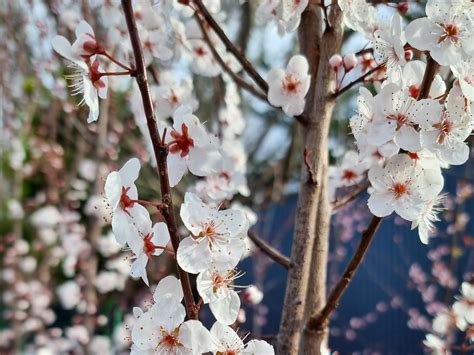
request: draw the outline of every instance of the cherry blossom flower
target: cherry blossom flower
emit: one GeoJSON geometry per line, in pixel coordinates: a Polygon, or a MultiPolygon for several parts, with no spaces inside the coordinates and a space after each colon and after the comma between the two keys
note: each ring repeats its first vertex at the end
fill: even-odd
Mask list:
{"type": "Polygon", "coordinates": [[[453,310],[459,317],[463,317],[468,324],[473,325],[474,323],[474,285],[467,282],[463,282],[461,286],[462,293],[462,297],[457,301],[453,305],[453,310]]]}
{"type": "Polygon", "coordinates": [[[227,325],[233,324],[236,320],[240,309],[240,299],[238,295],[234,290],[234,280],[241,275],[234,270],[229,270],[222,272],[212,269],[200,273],[197,278],[197,288],[204,304],[209,304],[212,313],[218,322],[227,325]]]}
{"type": "Polygon", "coordinates": [[[219,167],[221,156],[218,150],[216,137],[207,133],[203,125],[200,123],[198,118],[192,114],[192,109],[188,106],[182,106],[173,114],[173,128],[165,138],[169,148],[169,153],[167,159],[170,183],[171,187],[177,185],[188,169],[193,174],[199,176],[205,176],[217,171],[219,167]]]}
{"type": "Polygon", "coordinates": [[[422,128],[421,133],[421,143],[423,147],[435,153],[442,163],[448,164],[459,165],[465,163],[468,159],[470,150],[468,146],[464,141],[471,134],[473,127],[472,119],[464,111],[464,105],[462,101],[457,99],[455,94],[449,93],[446,104],[446,108],[436,103],[423,107],[416,115],[415,122],[419,124],[422,128]]]}
{"type": "Polygon", "coordinates": [[[133,344],[131,354],[141,354],[145,353],[162,354],[199,354],[214,350],[214,348],[209,331],[199,321],[193,320],[184,321],[186,314],[184,306],[180,303],[183,297],[179,282],[174,276],[169,276],[160,281],[153,296],[155,303],[145,312],[138,308],[134,309],[137,319],[132,329],[132,338],[133,344]]]}
{"type": "Polygon", "coordinates": [[[265,354],[267,355],[274,354],[274,350],[272,346],[266,342],[261,340],[251,340],[246,345],[234,330],[228,326],[216,322],[212,327],[210,332],[215,344],[215,350],[212,354],[265,354]]]}
{"type": "Polygon", "coordinates": [[[415,129],[416,119],[416,114],[423,109],[426,112],[435,112],[438,104],[428,99],[417,101],[410,96],[407,90],[403,90],[397,85],[392,83],[385,86],[375,98],[376,112],[370,125],[370,130],[369,134],[374,144],[383,144],[393,139],[396,144],[401,148],[408,151],[413,152],[419,151],[421,148],[419,132],[415,129]]]}
{"type": "Polygon", "coordinates": [[[424,202],[434,198],[441,190],[443,186],[443,178],[439,168],[431,169],[424,169],[414,164],[407,154],[398,154],[388,160],[384,169],[375,164],[369,171],[369,179],[374,189],[368,201],[369,208],[374,215],[381,217],[389,215],[394,211],[403,218],[410,221],[414,220],[421,213],[424,202]]]}
{"type": "Polygon", "coordinates": [[[386,74],[390,81],[396,83],[400,82],[402,75],[402,68],[406,63],[404,46],[406,42],[402,27],[402,17],[398,14],[394,14],[391,20],[391,26],[389,27],[377,30],[374,34],[375,40],[374,45],[375,57],[378,63],[385,63],[386,74]]]}
{"type": "Polygon", "coordinates": [[[351,186],[356,184],[362,181],[368,168],[367,163],[359,161],[358,153],[354,151],[347,151],[344,156],[340,166],[336,167],[332,170],[330,174],[335,183],[337,187],[344,186],[351,186]]]}
{"type": "Polygon", "coordinates": [[[278,11],[278,24],[286,33],[295,31],[298,27],[300,23],[302,13],[308,5],[309,0],[281,0],[280,5],[278,11]]]}
{"type": "Polygon", "coordinates": [[[431,350],[433,355],[450,355],[451,353],[448,349],[446,342],[440,338],[432,334],[428,334],[427,333],[426,338],[423,342],[423,344],[431,350]]]}
{"type": "Polygon", "coordinates": [[[454,75],[458,80],[463,96],[467,98],[469,101],[474,102],[474,59],[470,57],[469,59],[451,66],[451,69],[454,75]]]}
{"type": "Polygon", "coordinates": [[[205,76],[209,77],[213,77],[217,76],[221,72],[221,68],[216,61],[212,52],[208,45],[204,40],[200,39],[190,39],[189,43],[192,49],[192,69],[194,73],[205,76]]]}
{"type": "Polygon", "coordinates": [[[428,0],[426,6],[426,11],[427,17],[417,19],[408,24],[405,30],[408,43],[417,49],[423,51],[428,50],[433,59],[442,65],[454,65],[465,59],[467,59],[474,54],[474,43],[472,40],[472,35],[474,28],[474,23],[468,9],[457,6],[453,6],[453,2],[441,0],[428,0]]]}
{"type": "Polygon", "coordinates": [[[434,229],[434,222],[440,221],[440,220],[437,214],[445,208],[441,207],[444,205],[446,195],[442,194],[443,195],[438,196],[433,199],[426,202],[423,207],[420,214],[412,221],[411,229],[418,228],[418,232],[420,240],[424,244],[428,244],[429,239],[429,235],[434,229]]]}
{"type": "Polygon", "coordinates": [[[98,61],[93,59],[94,55],[103,50],[96,44],[92,30],[86,22],[82,21],[76,29],[76,34],[78,38],[72,46],[65,37],[59,36],[54,37],[51,42],[54,50],[69,61],[71,66],[74,70],[73,74],[67,76],[66,78],[72,81],[72,95],[82,95],[83,97],[78,106],[80,106],[85,103],[90,109],[88,120],[88,124],[98,119],[99,113],[99,102],[98,97],[105,99],[107,94],[108,78],[102,75],[101,69],[98,61]]]}
{"type": "Polygon", "coordinates": [[[196,99],[193,95],[193,85],[190,77],[180,81],[176,80],[175,76],[172,72],[167,71],[160,73],[160,85],[152,88],[156,102],[155,104],[158,109],[156,113],[158,117],[164,119],[172,116],[177,109],[181,106],[190,106],[193,110],[197,109],[198,103],[196,99]]]}
{"type": "Polygon", "coordinates": [[[152,255],[157,256],[161,255],[170,239],[169,231],[165,223],[156,223],[152,228],[152,223],[148,214],[139,218],[139,221],[135,221],[136,233],[128,238],[128,243],[136,258],[131,267],[130,273],[132,277],[141,277],[147,286],[149,285],[148,279],[146,271],[146,267],[148,260],[152,255]]]}
{"type": "Polygon", "coordinates": [[[278,68],[273,68],[268,75],[268,85],[269,83],[268,99],[272,105],[282,108],[285,113],[290,116],[295,116],[299,115],[303,112],[305,103],[305,97],[310,85],[310,77],[308,74],[308,63],[305,57],[300,55],[295,55],[290,60],[285,70],[278,68]]]}
{"type": "Polygon", "coordinates": [[[112,228],[118,243],[123,246],[128,242],[130,236],[136,233],[133,223],[134,216],[135,217],[148,215],[147,209],[134,201],[138,199],[138,192],[134,182],[138,177],[140,166],[138,159],[132,158],[118,171],[111,172],[107,177],[104,188],[105,196],[112,207],[113,211],[112,222],[112,228]]]}
{"type": "Polygon", "coordinates": [[[245,250],[246,245],[244,240],[248,229],[248,222],[244,212],[237,210],[229,209],[221,211],[203,203],[196,195],[188,192],[185,196],[185,201],[181,207],[180,215],[183,222],[192,235],[181,241],[177,253],[177,260],[182,269],[191,273],[199,273],[208,270],[214,266],[217,270],[222,271],[231,269],[236,266],[245,250]]]}
{"type": "Polygon", "coordinates": [[[251,285],[244,290],[242,294],[242,298],[244,302],[254,305],[261,303],[263,299],[264,295],[262,291],[255,286],[251,285]]]}

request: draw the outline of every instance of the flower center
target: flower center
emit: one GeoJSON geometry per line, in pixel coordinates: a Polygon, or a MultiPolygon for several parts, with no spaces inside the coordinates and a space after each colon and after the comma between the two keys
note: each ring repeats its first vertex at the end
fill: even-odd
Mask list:
{"type": "Polygon", "coordinates": [[[199,56],[205,56],[207,53],[204,49],[203,47],[198,47],[194,49],[195,53],[199,56]]]}
{"type": "Polygon", "coordinates": [[[415,99],[417,99],[418,96],[420,91],[419,87],[416,86],[416,85],[412,85],[408,87],[409,96],[415,99]]]}
{"type": "Polygon", "coordinates": [[[169,149],[170,153],[175,154],[179,153],[182,158],[189,154],[190,148],[194,147],[194,143],[193,139],[189,137],[189,133],[188,128],[184,122],[181,127],[182,132],[181,134],[174,130],[170,133],[174,140],[169,143],[169,149]]]}
{"type": "Polygon", "coordinates": [[[357,178],[357,174],[352,170],[348,169],[346,169],[343,171],[342,180],[349,182],[350,182],[356,179],[357,178]]]}
{"type": "Polygon", "coordinates": [[[157,248],[157,246],[155,246],[151,240],[152,236],[153,238],[153,233],[150,233],[146,235],[143,240],[144,242],[143,251],[144,249],[145,254],[149,256],[153,254],[157,248]]]}
{"type": "Polygon", "coordinates": [[[396,200],[400,199],[403,195],[408,193],[408,189],[406,184],[401,183],[397,182],[394,182],[390,190],[393,194],[396,200]]]}
{"type": "Polygon", "coordinates": [[[452,130],[452,122],[445,118],[440,122],[432,126],[440,131],[439,132],[437,139],[437,143],[439,144],[443,144],[446,138],[452,130]]]}
{"type": "Polygon", "coordinates": [[[293,94],[297,93],[301,84],[302,83],[291,74],[287,74],[284,81],[283,86],[283,90],[288,94],[293,94]]]}
{"type": "Polygon", "coordinates": [[[441,43],[448,39],[454,44],[458,44],[460,40],[459,35],[460,34],[459,29],[455,24],[440,24],[440,26],[443,30],[443,32],[439,38],[437,43],[441,43]]]}
{"type": "Polygon", "coordinates": [[[408,117],[405,115],[401,113],[397,113],[394,115],[390,115],[386,117],[391,120],[395,120],[397,124],[396,130],[399,131],[402,126],[408,122],[408,117]]]}
{"type": "Polygon", "coordinates": [[[161,340],[158,345],[158,346],[162,346],[168,349],[172,349],[183,346],[180,342],[178,338],[179,332],[179,327],[175,329],[170,333],[168,333],[162,326],[160,330],[162,336],[161,340]]]}
{"type": "Polygon", "coordinates": [[[130,214],[127,210],[128,208],[132,208],[134,206],[135,202],[128,197],[128,192],[130,189],[130,187],[126,187],[122,186],[121,196],[120,199],[120,203],[119,201],[120,206],[124,211],[126,213],[130,216],[130,214]]]}

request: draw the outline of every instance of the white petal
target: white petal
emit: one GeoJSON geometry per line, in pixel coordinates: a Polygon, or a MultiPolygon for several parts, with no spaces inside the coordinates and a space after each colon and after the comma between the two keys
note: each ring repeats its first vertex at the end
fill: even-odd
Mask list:
{"type": "Polygon", "coordinates": [[[181,180],[183,176],[187,171],[187,166],[184,158],[181,158],[179,154],[168,154],[167,160],[168,170],[169,182],[171,187],[176,186],[181,180]]]}
{"type": "Polygon", "coordinates": [[[180,281],[176,277],[172,276],[168,276],[162,279],[161,279],[156,288],[153,295],[154,302],[158,302],[159,300],[167,295],[171,295],[175,298],[180,302],[183,297],[183,293],[180,281]]]}
{"type": "Polygon", "coordinates": [[[234,323],[236,321],[238,313],[240,309],[240,299],[236,292],[233,291],[228,293],[228,297],[227,297],[213,301],[209,304],[212,313],[217,321],[225,325],[229,325],[234,323]]]}
{"type": "Polygon", "coordinates": [[[208,246],[207,239],[199,243],[195,241],[190,237],[188,237],[180,242],[177,253],[177,261],[180,267],[187,272],[191,273],[196,274],[205,270],[208,269],[212,261],[211,258],[211,253],[208,246]]]}
{"type": "Polygon", "coordinates": [[[125,186],[129,186],[133,184],[137,179],[139,175],[140,167],[140,163],[138,159],[136,158],[131,158],[131,159],[127,161],[124,165],[119,171],[120,176],[123,184],[125,186]]]}

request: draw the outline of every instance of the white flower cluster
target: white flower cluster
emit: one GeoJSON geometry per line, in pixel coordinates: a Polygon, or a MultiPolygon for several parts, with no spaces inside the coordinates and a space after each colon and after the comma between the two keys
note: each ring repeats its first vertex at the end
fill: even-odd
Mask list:
{"type": "Polygon", "coordinates": [[[474,285],[468,282],[463,282],[461,286],[461,294],[449,309],[444,309],[438,312],[432,324],[432,329],[433,333],[427,334],[424,342],[425,346],[431,350],[435,354],[450,354],[450,343],[453,339],[450,335],[453,330],[458,330],[466,333],[466,340],[470,340],[472,342],[474,339],[472,332],[467,332],[468,328],[474,326],[474,285]]]}
{"type": "Polygon", "coordinates": [[[378,21],[376,9],[364,1],[338,1],[344,12],[344,19],[347,26],[361,32],[373,42],[376,60],[384,66],[386,76],[375,95],[365,88],[360,89],[357,104],[357,114],[351,118],[350,124],[359,152],[347,152],[341,166],[330,171],[334,188],[355,185],[364,179],[366,172],[371,185],[368,207],[375,216],[384,217],[394,212],[404,219],[412,222],[412,228],[418,227],[421,242],[427,243],[443,199],[441,193],[444,183],[441,169],[466,163],[471,150],[465,141],[471,134],[474,123],[472,93],[473,95],[472,41],[468,40],[468,33],[472,33],[474,8],[470,2],[429,0],[426,6],[427,17],[412,21],[403,31],[401,17],[394,14],[390,27],[378,21]],[[424,73],[429,69],[423,61],[410,61],[412,56],[406,55],[408,41],[411,50],[425,51],[440,65],[450,66],[456,79],[452,88],[446,93],[446,85],[439,73],[430,79],[428,92],[421,97],[424,73]]]}

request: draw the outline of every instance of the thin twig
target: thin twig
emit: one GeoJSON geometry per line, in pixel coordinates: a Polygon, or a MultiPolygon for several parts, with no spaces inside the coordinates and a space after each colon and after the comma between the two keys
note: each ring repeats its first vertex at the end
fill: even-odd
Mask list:
{"type": "Polygon", "coordinates": [[[364,81],[367,77],[381,69],[385,66],[385,63],[382,63],[367,72],[357,79],[351,82],[338,91],[333,94],[334,98],[339,96],[351,88],[355,85],[364,81]]]}
{"type": "Polygon", "coordinates": [[[201,0],[193,0],[199,11],[203,16],[207,22],[224,44],[227,50],[232,53],[241,64],[243,68],[261,89],[266,93],[268,92],[268,83],[263,79],[250,62],[246,57],[229,39],[225,33],[209,12],[201,0]]]}
{"type": "Polygon", "coordinates": [[[369,181],[365,181],[356,185],[346,194],[341,198],[334,201],[332,205],[332,210],[335,211],[341,208],[351,202],[367,189],[370,185],[369,181]]]}
{"type": "MultiPolygon", "coordinates": [[[[176,253],[180,242],[179,238],[169,182],[167,163],[167,148],[161,140],[157,125],[151,96],[148,84],[142,49],[135,19],[131,0],[122,0],[122,6],[125,16],[135,59],[136,71],[136,80],[139,87],[142,98],[147,124],[153,146],[154,153],[156,158],[158,174],[160,179],[160,186],[162,198],[162,203],[167,206],[161,211],[167,223],[174,252],[176,253]]],[[[197,319],[197,315],[189,275],[176,264],[184,295],[184,299],[189,319],[197,319]]]]}
{"type": "Polygon", "coordinates": [[[249,237],[256,246],[265,254],[274,261],[282,266],[287,269],[290,267],[290,262],[289,258],[284,255],[265,241],[259,238],[254,231],[250,230],[248,233],[249,237]]]}
{"type": "Polygon", "coordinates": [[[362,233],[361,240],[354,255],[352,257],[342,276],[330,293],[326,304],[322,310],[315,315],[312,315],[307,324],[307,330],[312,331],[320,331],[324,329],[332,312],[338,305],[341,297],[349,284],[362,261],[382,221],[382,218],[373,216],[368,228],[362,233]]]}

